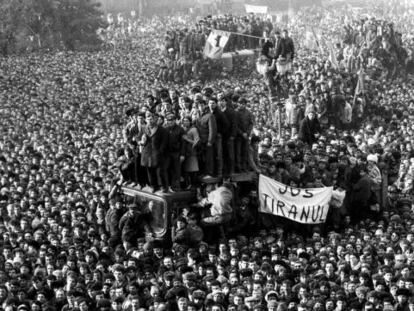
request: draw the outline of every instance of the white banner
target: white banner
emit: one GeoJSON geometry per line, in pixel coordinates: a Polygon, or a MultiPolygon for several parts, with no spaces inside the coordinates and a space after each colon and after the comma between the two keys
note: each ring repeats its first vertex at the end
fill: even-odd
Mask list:
{"type": "Polygon", "coordinates": [[[318,188],[309,188],[305,189],[295,188],[285,185],[263,175],[260,174],[259,181],[260,212],[267,213],[287,218],[293,221],[306,224],[316,224],[325,222],[328,212],[333,189],[332,187],[318,188]]]}
{"type": "Polygon", "coordinates": [[[264,14],[266,14],[268,13],[268,8],[267,6],[263,6],[251,5],[245,4],[245,7],[246,13],[264,14]]]}
{"type": "Polygon", "coordinates": [[[230,34],[229,32],[216,30],[212,30],[206,42],[204,50],[204,55],[207,57],[214,59],[220,59],[222,56],[224,48],[229,40],[230,34]]]}

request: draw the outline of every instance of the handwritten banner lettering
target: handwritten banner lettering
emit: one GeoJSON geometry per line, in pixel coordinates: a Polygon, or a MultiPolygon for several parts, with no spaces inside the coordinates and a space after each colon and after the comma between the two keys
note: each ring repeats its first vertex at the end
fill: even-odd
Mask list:
{"type": "Polygon", "coordinates": [[[310,188],[304,189],[291,187],[283,184],[263,175],[260,174],[259,181],[260,212],[267,213],[287,218],[293,221],[306,224],[316,224],[325,222],[328,213],[330,200],[331,200],[333,189],[332,187],[318,188],[310,188]]]}

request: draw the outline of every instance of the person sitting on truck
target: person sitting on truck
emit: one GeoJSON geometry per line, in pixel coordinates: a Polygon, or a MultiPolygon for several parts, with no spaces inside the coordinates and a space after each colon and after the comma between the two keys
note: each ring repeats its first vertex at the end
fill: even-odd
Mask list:
{"type": "Polygon", "coordinates": [[[233,193],[231,189],[231,185],[227,183],[224,183],[223,186],[217,188],[209,193],[207,198],[206,198],[200,203],[204,206],[210,206],[209,210],[207,211],[207,215],[204,216],[201,221],[202,225],[207,226],[221,225],[230,221],[232,217],[233,210],[231,204],[233,197],[233,193]]]}
{"type": "Polygon", "coordinates": [[[141,165],[147,169],[148,179],[151,190],[153,192],[160,190],[167,193],[165,172],[162,169],[165,159],[168,142],[168,132],[157,123],[157,118],[152,112],[146,111],[146,118],[147,124],[143,131],[142,131],[139,144],[142,146],[141,161],[141,165]]]}

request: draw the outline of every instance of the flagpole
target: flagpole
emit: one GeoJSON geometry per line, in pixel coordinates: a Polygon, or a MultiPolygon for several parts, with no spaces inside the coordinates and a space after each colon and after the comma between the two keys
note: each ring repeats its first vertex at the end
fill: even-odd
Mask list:
{"type": "Polygon", "coordinates": [[[209,27],[206,28],[213,31],[218,31],[227,33],[232,34],[248,37],[256,38],[261,39],[265,38],[263,37],[262,37],[250,35],[234,32],[227,31],[223,30],[216,29],[209,27]]]}
{"type": "Polygon", "coordinates": [[[358,73],[358,79],[356,87],[354,93],[353,106],[354,106],[356,101],[357,95],[361,90],[363,95],[364,94],[364,90],[363,81],[362,81],[364,78],[364,73],[361,68],[358,73]]]}

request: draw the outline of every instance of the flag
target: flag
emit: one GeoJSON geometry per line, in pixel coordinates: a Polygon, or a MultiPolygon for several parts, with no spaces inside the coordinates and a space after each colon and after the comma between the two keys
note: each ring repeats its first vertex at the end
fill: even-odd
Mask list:
{"type": "Polygon", "coordinates": [[[355,97],[357,94],[364,93],[365,93],[365,80],[364,82],[365,75],[364,71],[361,69],[358,73],[358,80],[357,85],[355,89],[355,97]]]}
{"type": "Polygon", "coordinates": [[[107,20],[108,24],[111,24],[109,25],[113,24],[114,20],[114,19],[111,13],[110,12],[107,16],[107,20]]]}
{"type": "Polygon", "coordinates": [[[305,33],[305,37],[304,44],[307,49],[312,50],[316,50],[318,49],[317,40],[315,40],[315,38],[312,32],[312,31],[307,30],[305,33]]]}
{"type": "Polygon", "coordinates": [[[216,30],[212,30],[206,42],[204,50],[204,55],[209,58],[214,59],[220,59],[222,56],[224,48],[229,40],[230,34],[229,32],[216,30]]]}
{"type": "Polygon", "coordinates": [[[327,44],[329,51],[329,59],[332,65],[335,69],[338,69],[339,67],[338,61],[336,56],[335,54],[334,47],[331,41],[327,40],[325,40],[326,45],[327,44]]]}
{"type": "Polygon", "coordinates": [[[354,95],[353,104],[355,104],[356,100],[358,94],[362,93],[363,95],[365,92],[365,84],[364,80],[365,74],[361,68],[358,73],[358,80],[357,85],[355,89],[354,95]]]}
{"type": "Polygon", "coordinates": [[[122,15],[122,13],[118,13],[117,18],[118,24],[119,24],[123,23],[124,19],[122,15]]]}
{"type": "Polygon", "coordinates": [[[316,44],[318,48],[321,53],[322,55],[323,53],[323,51],[321,46],[320,41],[314,29],[315,28],[311,28],[312,33],[315,39],[316,44]]]}

